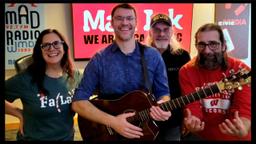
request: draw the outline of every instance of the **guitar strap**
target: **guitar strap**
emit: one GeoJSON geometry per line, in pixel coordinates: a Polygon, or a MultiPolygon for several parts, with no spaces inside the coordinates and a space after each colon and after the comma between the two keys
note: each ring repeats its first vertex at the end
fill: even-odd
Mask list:
{"type": "Polygon", "coordinates": [[[145,60],[144,53],[144,49],[147,47],[139,42],[138,43],[140,49],[141,57],[141,61],[143,70],[144,80],[143,78],[145,86],[148,92],[148,93],[152,94],[152,87],[149,82],[148,75],[147,67],[146,66],[147,64],[145,60]]]}

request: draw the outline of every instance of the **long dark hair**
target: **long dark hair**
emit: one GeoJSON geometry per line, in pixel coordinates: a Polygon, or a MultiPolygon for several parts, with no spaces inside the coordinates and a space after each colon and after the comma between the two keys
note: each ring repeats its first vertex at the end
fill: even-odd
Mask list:
{"type": "Polygon", "coordinates": [[[47,95],[50,93],[44,88],[43,83],[45,77],[46,67],[46,63],[43,57],[41,47],[42,41],[44,36],[50,33],[54,33],[58,35],[61,40],[65,42],[63,44],[64,54],[61,60],[61,66],[64,72],[68,74],[68,78],[70,78],[74,80],[74,71],[72,62],[69,55],[69,48],[62,34],[55,29],[44,29],[40,34],[36,42],[34,47],[32,56],[33,60],[32,64],[28,67],[28,70],[29,72],[32,76],[32,83],[36,83],[38,87],[39,91],[40,94],[47,95]]]}
{"type": "MultiPolygon", "coordinates": [[[[219,34],[219,40],[221,41],[221,45],[224,46],[225,46],[225,50],[223,54],[222,62],[221,67],[222,70],[226,70],[228,67],[227,57],[228,57],[226,50],[227,50],[227,47],[226,47],[224,35],[222,29],[219,25],[212,23],[209,23],[202,25],[197,31],[195,35],[195,43],[199,42],[198,41],[198,36],[201,32],[210,31],[217,31],[219,34]]],[[[200,59],[199,54],[198,54],[196,62],[199,66],[200,64],[200,59]]]]}

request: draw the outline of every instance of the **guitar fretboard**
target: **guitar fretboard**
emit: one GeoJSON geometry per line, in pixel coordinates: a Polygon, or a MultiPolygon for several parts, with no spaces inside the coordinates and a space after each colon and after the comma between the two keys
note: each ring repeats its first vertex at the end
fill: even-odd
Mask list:
{"type": "MultiPolygon", "coordinates": [[[[188,95],[182,96],[180,97],[169,101],[161,104],[159,105],[160,107],[161,108],[166,111],[171,111],[175,109],[180,108],[188,104],[206,97],[214,94],[220,92],[219,88],[218,88],[217,84],[214,84],[214,85],[206,87],[188,95]]],[[[150,111],[149,109],[145,109],[145,110],[138,112],[134,117],[130,117],[129,116],[128,121],[134,121],[138,120],[141,121],[145,121],[151,119],[150,114],[149,116],[150,111]]]]}

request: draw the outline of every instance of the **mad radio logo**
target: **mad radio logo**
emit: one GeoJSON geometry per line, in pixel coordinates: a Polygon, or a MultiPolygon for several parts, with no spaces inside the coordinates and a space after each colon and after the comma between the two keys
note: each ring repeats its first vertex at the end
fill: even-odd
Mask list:
{"type": "Polygon", "coordinates": [[[41,20],[40,11],[39,12],[40,7],[36,4],[33,3],[29,4],[23,4],[9,3],[11,4],[6,4],[5,17],[5,37],[6,37],[5,41],[6,51],[7,61],[6,65],[13,65],[16,56],[13,55],[18,55],[17,58],[23,55],[27,54],[32,53],[35,42],[38,37],[40,33],[40,28],[42,24],[41,20]]]}

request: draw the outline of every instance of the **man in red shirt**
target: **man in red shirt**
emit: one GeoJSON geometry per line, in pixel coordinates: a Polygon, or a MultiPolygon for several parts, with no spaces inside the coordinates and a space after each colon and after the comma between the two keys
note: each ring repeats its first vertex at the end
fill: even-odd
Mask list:
{"type": "MultiPolygon", "coordinates": [[[[221,93],[214,94],[203,99],[189,104],[185,107],[184,111],[185,115],[184,120],[184,124],[187,130],[195,137],[202,140],[251,140],[251,90],[248,85],[244,85],[241,91],[236,90],[236,91],[232,93],[226,90],[221,93]]],[[[179,78],[182,94],[185,95],[194,92],[200,88],[208,86],[223,79],[223,74],[230,76],[230,70],[238,71],[240,67],[250,70],[248,66],[239,60],[228,56],[226,52],[227,48],[221,27],[215,24],[204,24],[199,28],[195,35],[195,43],[198,51],[198,55],[182,67],[179,72],[179,78]]]]}

